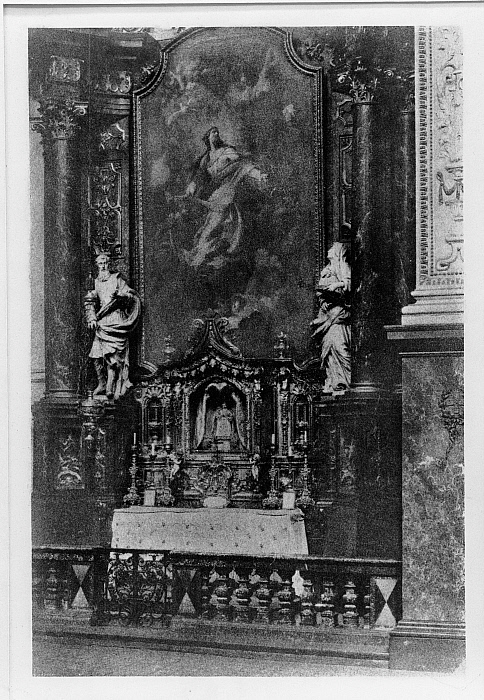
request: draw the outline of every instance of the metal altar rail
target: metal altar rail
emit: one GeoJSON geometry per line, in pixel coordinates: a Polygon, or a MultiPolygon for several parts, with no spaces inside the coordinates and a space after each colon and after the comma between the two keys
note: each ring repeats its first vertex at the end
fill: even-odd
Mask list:
{"type": "Polygon", "coordinates": [[[90,620],[92,625],[115,623],[126,626],[150,627],[157,624],[168,625],[175,616],[221,621],[369,629],[375,627],[392,628],[401,616],[401,562],[397,560],[352,558],[336,558],[306,555],[296,557],[276,556],[212,555],[205,553],[187,553],[159,550],[97,548],[41,547],[33,549],[33,584],[34,608],[56,615],[62,610],[91,610],[90,620]]]}

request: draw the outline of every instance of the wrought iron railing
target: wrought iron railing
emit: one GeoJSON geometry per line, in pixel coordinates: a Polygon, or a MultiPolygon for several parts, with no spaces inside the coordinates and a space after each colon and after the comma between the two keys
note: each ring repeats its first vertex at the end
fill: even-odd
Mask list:
{"type": "Polygon", "coordinates": [[[329,558],[317,556],[285,557],[261,557],[234,555],[191,554],[158,550],[110,549],[66,549],[40,548],[33,551],[35,608],[54,613],[59,610],[80,607],[91,608],[91,625],[103,625],[115,622],[123,626],[150,627],[157,624],[168,624],[177,616],[198,617],[206,620],[269,624],[353,628],[391,627],[400,618],[400,562],[395,560],[329,558]]]}

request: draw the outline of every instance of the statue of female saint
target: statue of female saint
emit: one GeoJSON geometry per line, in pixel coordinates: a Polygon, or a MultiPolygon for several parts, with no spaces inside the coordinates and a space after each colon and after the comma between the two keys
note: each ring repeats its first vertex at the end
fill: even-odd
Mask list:
{"type": "Polygon", "coordinates": [[[351,379],[351,353],[350,344],[351,340],[349,302],[348,296],[350,291],[351,281],[351,271],[347,258],[348,251],[345,243],[335,242],[328,252],[328,265],[322,270],[316,292],[319,302],[320,309],[317,317],[312,323],[314,329],[312,337],[317,339],[321,344],[321,367],[325,372],[325,380],[324,391],[331,393],[342,391],[350,387],[351,379]]]}

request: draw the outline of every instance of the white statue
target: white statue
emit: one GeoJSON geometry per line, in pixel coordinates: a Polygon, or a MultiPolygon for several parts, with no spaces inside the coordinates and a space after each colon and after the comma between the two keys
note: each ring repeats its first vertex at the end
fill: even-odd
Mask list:
{"type": "Polygon", "coordinates": [[[95,289],[86,294],[85,303],[86,319],[89,328],[96,331],[89,357],[93,358],[98,380],[94,395],[104,394],[109,398],[118,398],[124,394],[131,385],[129,378],[129,335],[135,327],[140,317],[141,303],[137,293],[131,289],[119,273],[112,273],[109,269],[110,255],[102,252],[96,259],[99,272],[95,282],[95,289]]]}
{"type": "Polygon", "coordinates": [[[324,389],[327,393],[341,391],[349,388],[351,381],[351,335],[349,305],[348,297],[351,287],[351,271],[347,258],[348,251],[345,243],[335,242],[328,252],[329,264],[322,270],[316,292],[319,302],[320,308],[318,316],[312,323],[314,330],[312,336],[321,343],[321,367],[326,374],[324,389]]]}

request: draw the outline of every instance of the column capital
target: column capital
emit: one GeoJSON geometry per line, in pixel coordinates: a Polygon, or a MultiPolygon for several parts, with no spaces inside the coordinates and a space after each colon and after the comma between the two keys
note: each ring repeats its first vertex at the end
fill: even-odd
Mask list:
{"type": "Polygon", "coordinates": [[[32,129],[41,133],[44,141],[62,140],[66,140],[74,137],[81,125],[79,119],[87,114],[87,103],[77,101],[67,98],[40,98],[38,109],[40,120],[33,123],[32,129]]]}
{"type": "Polygon", "coordinates": [[[375,100],[376,95],[382,81],[380,73],[383,75],[386,71],[374,71],[364,68],[360,63],[355,66],[350,66],[336,72],[336,84],[348,92],[354,104],[372,104],[375,100]]]}

